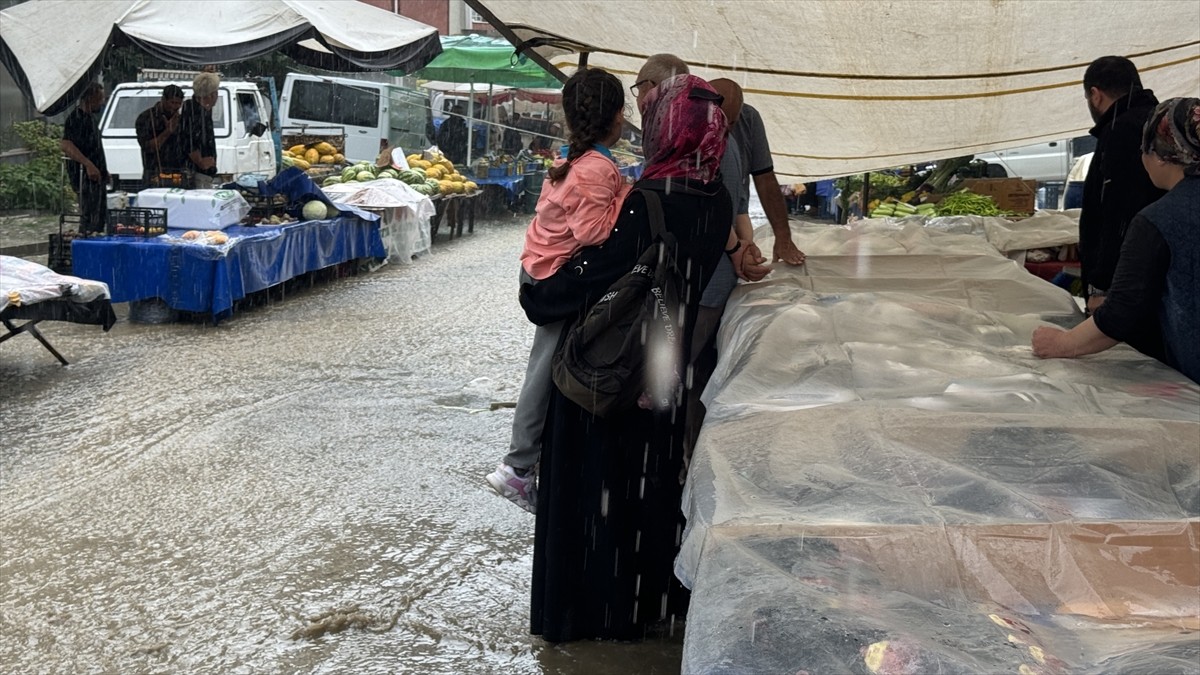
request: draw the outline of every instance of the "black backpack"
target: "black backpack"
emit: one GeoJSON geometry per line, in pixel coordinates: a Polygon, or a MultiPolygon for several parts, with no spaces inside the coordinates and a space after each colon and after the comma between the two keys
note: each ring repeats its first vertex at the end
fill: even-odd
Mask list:
{"type": "Polygon", "coordinates": [[[647,206],[651,231],[651,243],[632,269],[610,286],[608,290],[570,330],[553,358],[552,377],[559,390],[570,400],[598,417],[603,418],[639,404],[661,410],[675,405],[679,391],[679,355],[683,337],[679,321],[681,276],[676,259],[676,238],[665,229],[662,206],[658,195],[650,190],[642,190],[647,206]]]}

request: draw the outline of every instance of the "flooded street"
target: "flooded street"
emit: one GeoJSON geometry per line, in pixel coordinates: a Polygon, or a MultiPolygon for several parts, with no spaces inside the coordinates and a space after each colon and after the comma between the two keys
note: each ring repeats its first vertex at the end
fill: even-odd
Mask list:
{"type": "Polygon", "coordinates": [[[481,223],[474,234],[448,242],[440,235],[432,255],[289,295],[285,300],[238,313],[217,327],[197,324],[138,325],[123,320],[107,335],[95,327],[46,321],[41,330],[73,364],[65,369],[29,335],[0,345],[0,661],[5,672],[420,673],[678,673],[682,637],[642,644],[580,643],[554,648],[527,634],[533,517],[493,493],[483,479],[506,451],[513,410],[490,404],[516,401],[533,332],[516,302],[517,265],[526,219],[481,223]]]}

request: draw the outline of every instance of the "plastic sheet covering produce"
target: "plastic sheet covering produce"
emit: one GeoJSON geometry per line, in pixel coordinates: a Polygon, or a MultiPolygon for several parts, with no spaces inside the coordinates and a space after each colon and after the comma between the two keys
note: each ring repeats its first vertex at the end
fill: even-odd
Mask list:
{"type": "Polygon", "coordinates": [[[44,301],[66,298],[76,302],[87,303],[102,298],[110,298],[108,286],[104,283],[67,275],[61,275],[42,265],[16,257],[0,256],[0,312],[10,305],[29,305],[44,301]]]}
{"type": "Polygon", "coordinates": [[[388,250],[390,262],[409,263],[414,255],[428,251],[433,243],[428,223],[437,210],[431,200],[400,181],[379,180],[364,184],[336,184],[323,187],[322,191],[330,198],[335,199],[342,204],[357,206],[383,212],[381,235],[388,250]]]}
{"type": "Polygon", "coordinates": [[[852,234],[835,243],[840,255],[811,255],[805,268],[777,268],[769,282],[739,287],[729,302],[719,335],[720,363],[703,396],[708,412],[689,472],[683,507],[689,521],[675,572],[694,591],[685,635],[684,673],[947,673],[1200,672],[1200,386],[1125,346],[1077,360],[1038,360],[1029,350],[1030,331],[1044,320],[1070,325],[1082,319],[1064,291],[1031,276],[993,250],[990,255],[843,255],[846,250],[891,242],[908,251],[911,229],[865,224],[813,234],[824,246],[834,230],[852,234]]]}
{"type": "Polygon", "coordinates": [[[1079,209],[1066,211],[1039,211],[1029,218],[1013,221],[996,218],[987,218],[985,227],[988,241],[1000,251],[1007,252],[1051,247],[1079,243],[1079,209]]]}

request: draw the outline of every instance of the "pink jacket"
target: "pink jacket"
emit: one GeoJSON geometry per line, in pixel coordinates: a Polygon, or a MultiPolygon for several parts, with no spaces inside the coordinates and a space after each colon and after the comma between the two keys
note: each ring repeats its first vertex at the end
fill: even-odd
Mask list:
{"type": "Polygon", "coordinates": [[[520,259],[524,269],[533,279],[542,280],[551,276],[572,256],[582,248],[604,242],[609,237],[622,204],[629,190],[613,161],[592,149],[574,161],[567,176],[557,183],[545,182],[536,209],[536,214],[527,230],[524,249],[520,259]]]}

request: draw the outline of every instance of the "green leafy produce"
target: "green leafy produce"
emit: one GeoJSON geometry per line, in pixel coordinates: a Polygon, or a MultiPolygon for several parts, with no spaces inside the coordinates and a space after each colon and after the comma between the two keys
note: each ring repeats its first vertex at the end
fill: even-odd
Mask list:
{"type": "Polygon", "coordinates": [[[318,200],[313,200],[306,203],[302,210],[302,215],[304,220],[321,220],[327,218],[327,208],[326,204],[318,200]]]}
{"type": "Polygon", "coordinates": [[[1001,211],[991,197],[974,193],[964,189],[946,196],[937,204],[936,215],[941,216],[971,215],[988,216],[997,216],[1008,215],[1008,212],[1001,211]]]}

